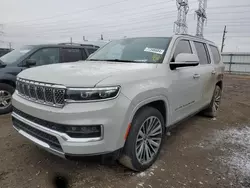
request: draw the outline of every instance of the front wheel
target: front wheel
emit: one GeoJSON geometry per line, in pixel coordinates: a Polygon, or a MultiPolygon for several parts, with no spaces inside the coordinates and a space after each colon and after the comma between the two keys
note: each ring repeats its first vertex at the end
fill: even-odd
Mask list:
{"type": "Polygon", "coordinates": [[[142,171],[148,168],[154,163],[158,156],[162,146],[164,133],[165,129],[164,120],[162,115],[157,109],[150,107],[145,107],[139,111],[135,116],[132,122],[131,127],[121,158],[119,159],[120,163],[129,168],[136,171],[142,171]]]}
{"type": "Polygon", "coordinates": [[[11,102],[12,96],[13,92],[14,94],[15,88],[7,84],[1,83],[0,84],[0,115],[3,114],[4,114],[8,113],[12,111],[12,104],[11,102]]]}
{"type": "Polygon", "coordinates": [[[208,108],[204,110],[204,114],[209,117],[216,117],[218,113],[219,108],[221,100],[222,91],[220,87],[217,85],[216,85],[212,99],[212,100],[208,108]]]}

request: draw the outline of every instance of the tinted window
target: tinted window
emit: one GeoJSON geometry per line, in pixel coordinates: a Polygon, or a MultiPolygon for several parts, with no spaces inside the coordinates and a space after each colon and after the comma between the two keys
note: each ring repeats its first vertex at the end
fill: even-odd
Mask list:
{"type": "Polygon", "coordinates": [[[162,63],[165,53],[168,48],[171,38],[157,37],[144,37],[142,38],[130,38],[112,41],[103,47],[88,58],[88,60],[99,61],[109,61],[120,62],[131,63],[129,62],[138,63],[162,63]]]}
{"type": "Polygon", "coordinates": [[[36,64],[37,66],[51,64],[59,63],[59,48],[44,48],[42,49],[41,49],[36,52],[32,55],[31,55],[30,59],[32,59],[36,60],[36,64]]]}
{"type": "Polygon", "coordinates": [[[191,50],[190,42],[187,40],[182,40],[177,44],[174,54],[174,60],[178,54],[183,53],[192,53],[192,48],[191,50]]]}
{"type": "Polygon", "coordinates": [[[205,44],[198,42],[194,42],[196,48],[197,54],[199,58],[199,63],[202,64],[209,64],[210,62],[208,58],[206,46],[205,48],[205,44]]]}
{"type": "Polygon", "coordinates": [[[82,55],[80,49],[72,48],[63,48],[62,51],[63,62],[73,62],[77,61],[82,60],[82,55]]]}
{"type": "Polygon", "coordinates": [[[96,51],[98,49],[92,48],[88,48],[87,50],[89,55],[90,55],[96,51]]]}
{"type": "Polygon", "coordinates": [[[220,54],[217,47],[213,46],[210,45],[210,47],[214,61],[215,64],[218,64],[219,63],[221,59],[220,54]]]}

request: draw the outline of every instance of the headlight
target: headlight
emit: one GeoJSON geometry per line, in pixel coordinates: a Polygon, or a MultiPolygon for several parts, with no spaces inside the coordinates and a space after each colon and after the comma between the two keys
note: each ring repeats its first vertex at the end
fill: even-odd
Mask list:
{"type": "Polygon", "coordinates": [[[116,87],[93,88],[69,88],[66,93],[66,100],[69,102],[81,102],[96,101],[107,100],[112,99],[118,96],[120,88],[119,86],[115,86],[116,87]]]}

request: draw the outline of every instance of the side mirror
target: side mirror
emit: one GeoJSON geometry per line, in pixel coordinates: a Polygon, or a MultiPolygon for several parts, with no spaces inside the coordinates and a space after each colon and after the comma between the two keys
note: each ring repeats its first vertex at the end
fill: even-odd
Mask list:
{"type": "Polygon", "coordinates": [[[199,65],[199,59],[197,55],[195,54],[184,53],[180,53],[180,55],[179,53],[175,59],[175,62],[171,62],[170,65],[171,69],[175,69],[179,67],[184,67],[195,66],[199,65]]]}
{"type": "Polygon", "coordinates": [[[28,67],[37,65],[36,64],[36,60],[32,59],[27,59],[25,65],[28,67]]]}

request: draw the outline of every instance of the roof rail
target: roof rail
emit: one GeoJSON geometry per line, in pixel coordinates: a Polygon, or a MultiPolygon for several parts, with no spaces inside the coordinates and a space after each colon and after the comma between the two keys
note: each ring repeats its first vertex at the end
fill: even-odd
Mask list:
{"type": "Polygon", "coordinates": [[[86,44],[76,43],[59,43],[59,45],[75,45],[88,47],[101,48],[99,46],[90,44],[86,44]]]}

